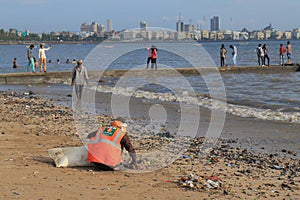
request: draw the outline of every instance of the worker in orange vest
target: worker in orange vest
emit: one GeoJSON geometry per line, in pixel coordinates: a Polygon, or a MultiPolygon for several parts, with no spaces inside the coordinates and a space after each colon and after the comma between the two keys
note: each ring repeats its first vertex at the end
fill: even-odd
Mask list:
{"type": "Polygon", "coordinates": [[[136,167],[136,157],[135,150],[132,145],[128,136],[126,133],[126,129],[127,125],[119,120],[113,120],[112,124],[108,126],[104,126],[99,128],[96,132],[90,134],[89,137],[93,136],[92,137],[88,146],[88,161],[95,165],[96,170],[107,171],[113,171],[119,169],[122,159],[122,152],[124,147],[129,153],[132,159],[131,163],[130,163],[129,167],[134,168],[136,167]]]}

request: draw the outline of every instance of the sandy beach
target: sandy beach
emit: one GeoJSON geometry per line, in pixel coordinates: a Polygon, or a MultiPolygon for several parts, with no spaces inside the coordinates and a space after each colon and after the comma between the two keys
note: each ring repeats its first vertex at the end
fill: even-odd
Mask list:
{"type": "MultiPolygon", "coordinates": [[[[300,124],[258,120],[227,115],[222,134],[218,144],[206,155],[201,154],[201,144],[203,140],[201,131],[205,132],[210,116],[210,111],[200,107],[201,115],[199,137],[192,139],[191,146],[172,164],[162,169],[146,173],[112,172],[97,172],[91,167],[57,168],[49,157],[47,150],[55,147],[78,146],[82,145],[74,124],[73,114],[70,106],[71,98],[67,95],[72,93],[71,88],[67,88],[54,98],[48,96],[46,91],[40,88],[22,86],[0,94],[0,110],[1,170],[0,199],[134,199],[272,199],[300,199],[300,189],[299,130],[300,124]],[[37,95],[23,94],[25,90],[30,91],[37,95]]],[[[137,151],[149,150],[169,141],[170,135],[163,134],[145,138],[136,138],[134,133],[128,133],[137,151]]],[[[133,108],[133,112],[140,113],[141,109],[147,110],[148,104],[141,99],[134,99],[131,103],[139,106],[133,108]]],[[[97,99],[102,102],[103,109],[109,105],[109,94],[101,94],[97,99]]],[[[176,113],[176,105],[166,103],[162,103],[166,109],[176,113]]]]}

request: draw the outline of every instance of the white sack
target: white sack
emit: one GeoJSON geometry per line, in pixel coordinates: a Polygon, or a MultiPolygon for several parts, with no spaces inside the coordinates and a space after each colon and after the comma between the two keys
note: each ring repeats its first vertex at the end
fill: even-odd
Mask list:
{"type": "Polygon", "coordinates": [[[55,148],[48,150],[49,154],[50,157],[54,160],[56,167],[77,167],[75,166],[82,167],[87,166],[91,166],[93,165],[88,162],[88,155],[87,146],[82,146],[78,147],[71,147],[55,148]]]}

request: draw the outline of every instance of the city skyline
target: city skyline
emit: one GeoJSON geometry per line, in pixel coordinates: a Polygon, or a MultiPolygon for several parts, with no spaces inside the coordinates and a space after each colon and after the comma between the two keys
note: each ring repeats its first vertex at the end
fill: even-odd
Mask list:
{"type": "Polygon", "coordinates": [[[300,6],[300,1],[292,0],[288,0],[284,1],[284,5],[289,5],[288,9],[282,8],[282,1],[276,0],[267,0],[263,1],[253,0],[251,2],[244,0],[214,0],[207,2],[201,2],[194,0],[187,3],[177,0],[171,1],[163,1],[153,0],[150,5],[145,1],[129,0],[123,5],[115,5],[118,3],[98,0],[93,0],[81,1],[75,0],[71,1],[45,0],[1,0],[0,15],[3,20],[0,25],[0,28],[7,30],[11,28],[15,28],[19,30],[30,30],[30,32],[43,33],[48,33],[52,31],[68,31],[79,32],[80,24],[84,22],[89,23],[96,21],[101,24],[107,29],[107,20],[112,18],[113,28],[115,30],[130,29],[139,28],[140,21],[146,21],[150,27],[161,27],[175,30],[179,15],[185,24],[192,23],[195,27],[210,30],[210,19],[215,16],[219,16],[221,20],[221,30],[240,30],[244,28],[251,30],[259,30],[271,23],[276,29],[285,31],[300,27],[300,23],[297,19],[297,10],[300,6]]]}

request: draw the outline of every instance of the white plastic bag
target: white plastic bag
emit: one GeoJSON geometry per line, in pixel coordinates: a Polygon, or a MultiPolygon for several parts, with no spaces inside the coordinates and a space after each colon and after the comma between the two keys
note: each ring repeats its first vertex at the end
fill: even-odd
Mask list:
{"type": "Polygon", "coordinates": [[[92,166],[92,164],[88,162],[88,155],[87,146],[82,146],[78,147],[71,147],[55,148],[48,150],[49,154],[50,157],[54,160],[56,167],[76,167],[92,166]]]}

